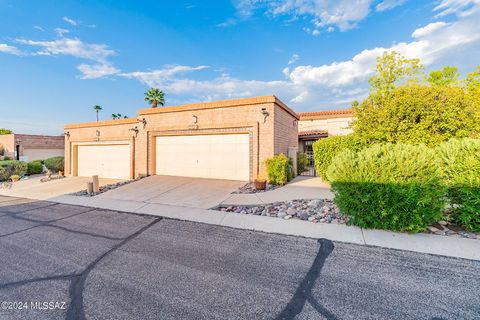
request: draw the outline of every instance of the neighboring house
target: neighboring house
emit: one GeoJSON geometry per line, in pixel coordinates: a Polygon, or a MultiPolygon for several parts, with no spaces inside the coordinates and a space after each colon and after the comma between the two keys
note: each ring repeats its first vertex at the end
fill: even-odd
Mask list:
{"type": "Polygon", "coordinates": [[[279,153],[289,154],[296,152],[298,145],[298,115],[274,96],[259,97],[192,104],[178,106],[141,109],[135,118],[65,125],[65,155],[65,173],[75,176],[85,176],[98,175],[102,177],[127,179],[145,175],[167,175],[236,180],[252,180],[256,178],[266,178],[265,160],[279,153]]]}
{"type": "Polygon", "coordinates": [[[3,147],[4,156],[7,156],[11,158],[24,161],[41,160],[56,156],[64,156],[64,136],[31,135],[23,134],[9,134],[5,135],[0,135],[0,143],[3,147]]]}
{"type": "Polygon", "coordinates": [[[353,119],[353,114],[352,109],[341,109],[339,110],[333,110],[314,112],[309,112],[299,113],[300,120],[299,121],[299,151],[306,153],[310,165],[308,169],[304,174],[307,175],[315,175],[313,151],[312,145],[317,140],[331,136],[346,135],[352,132],[352,130],[350,126],[353,119]]]}

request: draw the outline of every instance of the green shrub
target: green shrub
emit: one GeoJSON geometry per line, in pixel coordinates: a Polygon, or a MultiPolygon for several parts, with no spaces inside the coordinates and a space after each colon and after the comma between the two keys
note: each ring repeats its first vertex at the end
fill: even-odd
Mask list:
{"type": "Polygon", "coordinates": [[[328,178],[326,174],[328,168],[332,162],[332,160],[337,154],[346,149],[357,151],[364,147],[364,144],[360,143],[357,138],[353,135],[348,135],[346,136],[335,136],[322,139],[318,140],[313,144],[313,148],[315,165],[317,173],[324,181],[328,181],[328,178]]]}
{"type": "Polygon", "coordinates": [[[297,157],[297,174],[299,175],[305,171],[307,170],[309,163],[306,153],[300,152],[297,157]]]}
{"type": "Polygon", "coordinates": [[[448,195],[450,200],[453,205],[452,216],[455,221],[471,231],[480,231],[480,140],[476,139],[453,139],[443,143],[437,148],[440,155],[440,169],[444,180],[449,189],[448,195]]]}
{"type": "Polygon", "coordinates": [[[41,174],[43,171],[43,161],[39,160],[35,160],[30,162],[27,164],[27,173],[28,175],[37,174],[41,174]]]}
{"type": "Polygon", "coordinates": [[[27,163],[21,161],[13,160],[3,160],[5,161],[0,161],[0,181],[10,180],[8,179],[13,175],[17,175],[22,176],[26,174],[27,172],[27,163]]]}
{"type": "Polygon", "coordinates": [[[291,161],[288,157],[283,154],[278,154],[271,158],[267,159],[266,162],[268,178],[269,183],[276,185],[283,185],[293,178],[293,175],[291,161]]]}
{"type": "Polygon", "coordinates": [[[4,161],[8,161],[13,159],[12,158],[8,156],[5,156],[4,159],[4,161]]]}
{"type": "Polygon", "coordinates": [[[332,189],[335,194],[335,201],[342,213],[349,217],[349,222],[361,227],[385,229],[399,231],[417,232],[425,229],[429,224],[442,219],[442,211],[445,207],[445,188],[441,182],[435,160],[435,151],[423,145],[389,144],[378,144],[357,152],[347,149],[335,157],[327,172],[328,177],[332,184],[332,189]]]}
{"type": "Polygon", "coordinates": [[[3,144],[0,144],[0,156],[3,156],[4,154],[4,148],[3,144]]]}
{"type": "Polygon", "coordinates": [[[64,171],[64,157],[60,156],[56,156],[58,157],[52,157],[45,160],[44,163],[47,168],[53,172],[64,171]]]}

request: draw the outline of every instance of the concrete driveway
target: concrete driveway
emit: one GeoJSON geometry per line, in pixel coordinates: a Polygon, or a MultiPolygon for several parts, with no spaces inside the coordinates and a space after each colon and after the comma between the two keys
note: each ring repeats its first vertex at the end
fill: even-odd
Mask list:
{"type": "MultiPolygon", "coordinates": [[[[35,175],[37,176],[32,176],[25,180],[23,180],[13,183],[2,183],[0,189],[0,195],[6,196],[27,198],[31,199],[44,200],[53,199],[56,197],[66,194],[72,193],[86,189],[87,182],[91,181],[91,177],[67,177],[62,179],[47,181],[49,182],[41,182],[40,180],[46,176],[43,175],[35,175]]],[[[99,181],[101,186],[119,182],[124,180],[114,179],[107,179],[101,178],[99,181]]]]}
{"type": "Polygon", "coordinates": [[[130,202],[141,202],[147,205],[154,204],[206,209],[214,207],[229,197],[230,197],[232,192],[247,183],[243,181],[238,181],[207,179],[186,177],[163,176],[151,176],[96,196],[97,199],[129,201],[130,202]]]}
{"type": "Polygon", "coordinates": [[[279,319],[480,319],[480,303],[480,262],[328,241],[248,231],[184,221],[40,201],[0,198],[0,250],[5,258],[0,265],[0,302],[28,302],[28,308],[0,309],[0,319],[279,319]],[[48,309],[31,308],[31,303],[51,302],[57,303],[56,308],[48,309]]]}

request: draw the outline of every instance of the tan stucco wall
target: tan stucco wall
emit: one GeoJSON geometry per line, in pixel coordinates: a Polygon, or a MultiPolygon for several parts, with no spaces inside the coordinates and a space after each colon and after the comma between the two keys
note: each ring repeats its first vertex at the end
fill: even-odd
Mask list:
{"type": "Polygon", "coordinates": [[[0,143],[3,147],[5,156],[13,157],[14,155],[15,149],[14,138],[14,134],[9,134],[5,135],[0,135],[0,143]]]}
{"type": "Polygon", "coordinates": [[[346,135],[353,132],[350,125],[354,117],[341,117],[337,118],[326,119],[304,120],[299,120],[299,131],[323,130],[327,131],[329,136],[346,135]]]}
{"type": "MultiPolygon", "coordinates": [[[[15,153],[15,146],[20,144],[20,157],[28,155],[28,150],[35,149],[37,154],[41,156],[43,150],[44,150],[43,154],[46,158],[57,155],[60,153],[63,154],[64,142],[64,136],[33,135],[21,134],[12,134],[8,135],[0,135],[0,142],[4,147],[5,156],[14,157],[15,153]]],[[[29,158],[28,161],[33,160],[29,158]]]]}
{"type": "Polygon", "coordinates": [[[102,141],[114,141],[125,140],[130,142],[131,149],[134,154],[132,166],[132,177],[155,174],[155,140],[157,136],[170,135],[186,135],[236,133],[250,133],[250,178],[266,177],[264,161],[276,153],[282,152],[287,153],[288,146],[298,146],[298,128],[292,124],[299,117],[274,96],[252,98],[151,109],[140,109],[137,119],[127,119],[81,124],[66,125],[65,129],[71,135],[65,140],[66,156],[65,164],[67,174],[75,174],[74,170],[75,166],[72,161],[75,157],[75,144],[102,141]],[[262,107],[268,112],[269,116],[264,120],[262,107]],[[138,127],[138,134],[130,130],[134,127],[138,127]],[[137,121],[146,119],[146,125],[137,121]],[[192,123],[195,115],[198,123],[192,123]]]}

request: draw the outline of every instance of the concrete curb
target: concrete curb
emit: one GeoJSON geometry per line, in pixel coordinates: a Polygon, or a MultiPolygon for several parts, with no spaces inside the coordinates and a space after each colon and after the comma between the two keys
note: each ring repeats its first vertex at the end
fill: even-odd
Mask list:
{"type": "Polygon", "coordinates": [[[142,202],[90,198],[74,196],[63,196],[48,200],[54,202],[127,212],[159,216],[187,221],[198,222],[241,229],[296,236],[318,239],[323,238],[336,241],[395,249],[474,260],[480,260],[480,240],[441,236],[429,234],[415,234],[399,233],[380,230],[363,229],[351,226],[332,224],[313,223],[296,219],[284,220],[270,217],[250,215],[244,215],[236,213],[228,213],[212,210],[176,206],[160,204],[149,204],[142,202]]]}

